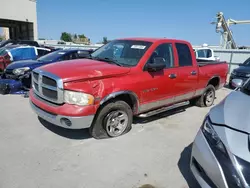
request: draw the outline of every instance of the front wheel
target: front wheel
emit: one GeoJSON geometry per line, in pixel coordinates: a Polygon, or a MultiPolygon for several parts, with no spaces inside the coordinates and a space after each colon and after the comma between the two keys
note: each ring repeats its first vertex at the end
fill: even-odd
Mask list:
{"type": "Polygon", "coordinates": [[[208,85],[205,89],[202,95],[198,98],[197,98],[195,102],[197,106],[202,107],[209,107],[213,105],[215,98],[215,87],[212,85],[208,85]]]}
{"type": "Polygon", "coordinates": [[[95,119],[90,128],[90,135],[97,139],[101,139],[111,137],[117,137],[122,135],[128,132],[131,128],[133,117],[132,109],[131,108],[126,102],[122,101],[111,101],[104,106],[103,106],[100,110],[96,115],[95,119]]]}

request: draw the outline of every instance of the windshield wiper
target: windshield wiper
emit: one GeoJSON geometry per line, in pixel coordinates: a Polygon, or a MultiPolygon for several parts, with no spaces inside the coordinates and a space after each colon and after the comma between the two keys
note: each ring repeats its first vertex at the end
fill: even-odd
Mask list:
{"type": "Polygon", "coordinates": [[[114,64],[120,66],[122,66],[122,64],[121,64],[116,60],[109,58],[103,58],[95,57],[97,58],[93,58],[93,59],[101,61],[103,61],[114,64]]]}

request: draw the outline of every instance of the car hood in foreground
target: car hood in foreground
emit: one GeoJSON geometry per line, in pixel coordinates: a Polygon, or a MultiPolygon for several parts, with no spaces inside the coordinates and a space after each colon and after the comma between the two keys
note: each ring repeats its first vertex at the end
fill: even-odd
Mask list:
{"type": "Polygon", "coordinates": [[[210,110],[210,117],[212,122],[216,124],[226,125],[227,126],[237,130],[245,132],[250,133],[250,96],[249,96],[245,94],[240,91],[232,91],[222,102],[210,110]]]}
{"type": "Polygon", "coordinates": [[[90,80],[99,79],[107,77],[112,77],[128,73],[131,69],[126,67],[121,67],[116,65],[105,62],[87,59],[80,59],[78,60],[72,60],[53,64],[46,65],[40,68],[43,71],[49,72],[56,75],[62,79],[64,83],[73,81],[84,80],[90,80]]]}

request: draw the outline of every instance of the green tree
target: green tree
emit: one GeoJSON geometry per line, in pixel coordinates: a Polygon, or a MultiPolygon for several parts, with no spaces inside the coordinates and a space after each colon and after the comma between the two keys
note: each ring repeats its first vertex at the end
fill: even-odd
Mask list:
{"type": "Polygon", "coordinates": [[[103,42],[101,43],[106,44],[108,43],[108,41],[107,37],[103,37],[103,42]]]}
{"type": "Polygon", "coordinates": [[[72,38],[71,34],[66,32],[62,32],[60,39],[66,42],[72,42],[72,38]]]}
{"type": "Polygon", "coordinates": [[[83,34],[77,36],[81,39],[85,39],[87,37],[83,34]]]}

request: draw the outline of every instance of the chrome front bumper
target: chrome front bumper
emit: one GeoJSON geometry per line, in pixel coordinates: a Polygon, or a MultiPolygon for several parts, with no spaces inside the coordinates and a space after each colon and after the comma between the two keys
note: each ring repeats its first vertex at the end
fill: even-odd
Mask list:
{"type": "Polygon", "coordinates": [[[204,171],[205,175],[206,176],[218,187],[223,188],[227,188],[227,184],[221,167],[209,146],[201,130],[199,130],[196,137],[192,147],[192,151],[190,165],[191,170],[196,179],[201,186],[202,187],[207,188],[205,187],[210,187],[206,180],[203,177],[203,176],[199,170],[196,166],[193,160],[195,159],[200,166],[201,166],[204,171]]]}
{"type": "Polygon", "coordinates": [[[35,113],[41,118],[52,124],[57,125],[57,126],[69,129],[80,129],[89,128],[94,118],[94,115],[78,117],[64,116],[52,114],[45,111],[36,106],[30,100],[30,104],[35,113]]]}

